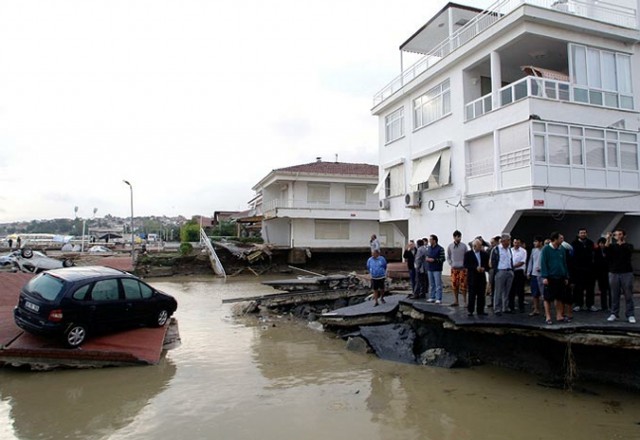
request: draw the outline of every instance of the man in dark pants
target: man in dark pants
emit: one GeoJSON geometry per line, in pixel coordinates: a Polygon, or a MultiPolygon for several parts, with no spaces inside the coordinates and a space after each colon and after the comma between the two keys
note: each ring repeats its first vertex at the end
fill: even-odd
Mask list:
{"type": "Polygon", "coordinates": [[[572,268],[573,282],[574,280],[573,296],[574,306],[573,311],[588,310],[594,312],[599,311],[594,304],[594,289],[595,285],[594,268],[594,255],[595,249],[593,241],[588,238],[586,228],[580,228],[577,237],[571,244],[573,248],[572,268]]]}
{"type": "Polygon", "coordinates": [[[413,294],[415,298],[426,298],[426,295],[429,289],[427,272],[426,271],[426,254],[427,250],[426,241],[420,238],[417,242],[417,252],[416,252],[414,264],[416,272],[417,282],[416,290],[413,294]]]}
{"type": "Polygon", "coordinates": [[[595,279],[597,282],[600,295],[600,300],[601,310],[608,311],[611,303],[610,298],[610,291],[609,280],[608,263],[606,259],[605,248],[606,238],[600,237],[597,242],[597,246],[594,252],[594,271],[595,279]]]}
{"type": "Polygon", "coordinates": [[[415,257],[417,250],[414,241],[410,240],[403,254],[403,257],[406,263],[409,272],[412,294],[414,297],[417,286],[417,283],[415,265],[415,257]]]}
{"type": "Polygon", "coordinates": [[[620,306],[620,297],[624,295],[625,301],[625,316],[630,324],[636,324],[633,296],[633,284],[634,276],[631,262],[633,251],[633,246],[626,242],[626,233],[623,229],[617,228],[612,233],[608,233],[605,248],[606,257],[609,264],[609,283],[611,290],[611,314],[608,319],[609,323],[615,321],[618,317],[620,306]]]}
{"type": "Polygon", "coordinates": [[[520,313],[524,312],[524,293],[526,281],[526,277],[525,273],[526,269],[527,252],[521,245],[521,240],[516,237],[513,241],[512,253],[514,277],[510,292],[509,293],[509,308],[511,312],[515,312],[515,298],[518,297],[518,310],[520,313]]]}
{"type": "Polygon", "coordinates": [[[475,239],[472,244],[472,250],[468,251],[464,254],[464,266],[466,270],[468,293],[468,316],[473,316],[475,306],[477,301],[477,315],[488,315],[484,310],[485,306],[485,294],[487,282],[487,273],[489,270],[489,254],[483,250],[483,241],[479,239],[475,239]]]}

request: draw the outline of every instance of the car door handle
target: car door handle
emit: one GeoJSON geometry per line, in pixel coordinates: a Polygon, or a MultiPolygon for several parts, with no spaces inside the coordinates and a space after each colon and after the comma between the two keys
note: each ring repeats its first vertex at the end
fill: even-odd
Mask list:
{"type": "Polygon", "coordinates": [[[96,306],[94,305],[90,306],[89,309],[90,311],[94,311],[96,310],[96,306]]]}

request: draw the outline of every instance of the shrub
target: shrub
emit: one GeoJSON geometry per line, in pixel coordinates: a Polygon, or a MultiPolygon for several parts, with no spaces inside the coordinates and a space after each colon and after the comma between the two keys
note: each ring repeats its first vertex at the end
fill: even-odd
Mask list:
{"type": "Polygon", "coordinates": [[[193,250],[193,246],[191,243],[187,242],[182,242],[184,243],[181,243],[179,248],[181,256],[186,256],[190,254],[193,250]]]}

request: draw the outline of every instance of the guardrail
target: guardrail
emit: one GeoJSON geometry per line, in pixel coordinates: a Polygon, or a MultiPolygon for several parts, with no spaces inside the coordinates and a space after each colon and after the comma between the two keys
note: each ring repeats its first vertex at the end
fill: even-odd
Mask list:
{"type": "MultiPolygon", "coordinates": [[[[504,87],[499,90],[499,105],[496,109],[528,97],[536,97],[560,101],[566,101],[592,105],[602,107],[632,109],[622,105],[621,93],[593,89],[589,89],[584,86],[576,86],[568,82],[531,76],[527,76],[504,87]],[[604,95],[613,95],[612,102],[617,102],[617,106],[608,105],[604,95]],[[580,92],[577,96],[575,90],[580,92]]],[[[487,94],[475,100],[465,104],[465,120],[469,121],[485,114],[494,109],[492,105],[492,94],[487,94]]]]}
{"type": "Polygon", "coordinates": [[[224,268],[209,238],[202,227],[200,230],[200,242],[204,245],[208,252],[210,259],[211,264],[215,274],[226,278],[226,273],[224,268]]]}

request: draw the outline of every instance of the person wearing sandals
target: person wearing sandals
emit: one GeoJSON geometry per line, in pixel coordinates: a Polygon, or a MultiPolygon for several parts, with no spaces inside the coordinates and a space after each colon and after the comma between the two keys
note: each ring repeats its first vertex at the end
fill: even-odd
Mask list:
{"type": "Polygon", "coordinates": [[[562,246],[559,232],[553,232],[550,237],[551,241],[548,246],[543,246],[540,257],[540,274],[544,287],[543,297],[546,322],[548,324],[552,324],[551,313],[551,303],[555,301],[556,315],[556,320],[560,322],[570,322],[571,318],[565,318],[563,314],[567,300],[566,296],[569,279],[569,274],[567,262],[567,253],[562,246]]]}
{"type": "Polygon", "coordinates": [[[387,262],[385,258],[380,255],[380,251],[376,249],[372,251],[372,255],[367,262],[367,268],[372,280],[372,284],[374,307],[379,305],[378,301],[385,303],[384,299],[387,262]]]}
{"type": "Polygon", "coordinates": [[[532,298],[533,308],[529,315],[530,316],[536,316],[540,315],[540,300],[543,290],[542,279],[540,276],[540,256],[544,241],[542,237],[536,236],[533,241],[533,248],[529,260],[527,270],[527,276],[530,281],[530,289],[532,298]]]}

